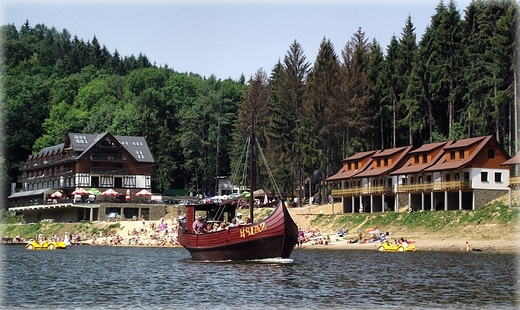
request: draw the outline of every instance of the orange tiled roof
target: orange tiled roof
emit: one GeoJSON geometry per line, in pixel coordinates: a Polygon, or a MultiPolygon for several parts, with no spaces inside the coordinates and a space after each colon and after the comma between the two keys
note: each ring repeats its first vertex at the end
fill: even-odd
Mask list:
{"type": "Polygon", "coordinates": [[[387,174],[391,172],[403,162],[403,160],[412,148],[412,146],[408,146],[406,147],[402,147],[384,150],[376,154],[371,158],[387,157],[395,154],[400,152],[399,156],[396,159],[391,165],[386,167],[370,168],[365,171],[360,173],[355,176],[356,178],[371,177],[387,174]],[[382,153],[385,156],[381,156],[382,153]]]}

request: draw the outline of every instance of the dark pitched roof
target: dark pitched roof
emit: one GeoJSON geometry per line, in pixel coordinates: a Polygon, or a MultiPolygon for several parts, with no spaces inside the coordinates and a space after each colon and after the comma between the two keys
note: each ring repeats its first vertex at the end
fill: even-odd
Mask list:
{"type": "Polygon", "coordinates": [[[100,141],[105,138],[113,137],[117,142],[120,145],[127,150],[130,155],[134,157],[137,162],[155,162],[144,137],[132,136],[113,136],[109,133],[107,133],[97,134],[69,133],[68,137],[69,137],[70,144],[74,151],[82,153],[77,157],[80,157],[100,141]]]}
{"type": "Polygon", "coordinates": [[[135,157],[138,162],[154,162],[154,160],[146,141],[144,137],[130,136],[114,136],[125,149],[131,154],[135,157]]]}
{"type": "Polygon", "coordinates": [[[32,157],[36,157],[36,158],[61,151],[63,151],[64,145],[64,143],[62,143],[57,145],[46,147],[41,150],[36,154],[30,156],[30,158],[32,157]]]}

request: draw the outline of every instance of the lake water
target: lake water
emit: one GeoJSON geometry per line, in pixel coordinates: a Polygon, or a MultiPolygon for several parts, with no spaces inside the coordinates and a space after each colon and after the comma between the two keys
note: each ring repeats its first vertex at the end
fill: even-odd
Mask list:
{"type": "Polygon", "coordinates": [[[244,262],[200,262],[191,260],[188,252],[181,248],[160,248],[73,246],[65,250],[49,251],[29,251],[20,246],[1,246],[2,270],[0,277],[2,288],[1,308],[88,309],[94,308],[119,309],[180,309],[184,307],[214,309],[244,308],[249,309],[294,309],[298,308],[339,309],[408,308],[417,309],[448,308],[471,309],[511,309],[519,307],[518,265],[517,256],[510,254],[476,252],[464,253],[438,252],[394,253],[360,250],[295,250],[290,259],[280,259],[244,262]]]}

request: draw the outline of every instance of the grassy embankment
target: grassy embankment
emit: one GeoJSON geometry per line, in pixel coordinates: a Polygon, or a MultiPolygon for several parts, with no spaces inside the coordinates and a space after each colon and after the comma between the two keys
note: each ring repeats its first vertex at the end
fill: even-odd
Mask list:
{"type": "MultiPolygon", "coordinates": [[[[428,233],[440,235],[444,234],[449,235],[457,234],[484,240],[502,238],[506,235],[512,237],[518,232],[517,227],[519,216],[519,207],[510,208],[502,202],[493,202],[474,211],[446,211],[402,213],[392,212],[385,213],[341,214],[330,215],[326,214],[299,214],[293,216],[301,228],[318,228],[322,231],[333,232],[343,228],[348,228],[351,233],[355,234],[357,230],[373,227],[377,227],[386,232],[405,233],[409,236],[414,233],[428,233]]],[[[82,236],[102,233],[119,232],[124,226],[125,222],[111,223],[92,223],[88,222],[78,223],[43,223],[21,224],[16,217],[9,216],[0,221],[0,237],[13,237],[19,235],[26,239],[33,238],[40,233],[47,237],[56,234],[62,237],[65,232],[71,234],[78,233],[82,236]]],[[[255,210],[255,220],[261,219],[270,213],[272,209],[263,208],[255,210]]],[[[170,207],[165,218],[169,220],[170,216],[177,213],[178,207],[170,207]]]]}
{"type": "Polygon", "coordinates": [[[481,207],[474,211],[465,210],[449,211],[429,211],[408,213],[404,212],[396,212],[365,214],[352,214],[330,215],[322,214],[316,215],[308,222],[311,229],[318,228],[323,231],[334,232],[342,228],[348,228],[351,234],[357,234],[357,230],[377,227],[384,232],[402,233],[410,237],[426,234],[441,236],[460,236],[483,240],[491,240],[505,238],[513,238],[518,232],[519,206],[510,208],[502,202],[497,201],[481,207]]]}

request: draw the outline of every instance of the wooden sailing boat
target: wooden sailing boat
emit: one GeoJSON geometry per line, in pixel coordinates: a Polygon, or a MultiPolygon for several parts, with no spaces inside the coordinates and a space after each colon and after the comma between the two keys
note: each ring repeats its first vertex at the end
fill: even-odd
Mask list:
{"type": "Polygon", "coordinates": [[[208,203],[187,205],[185,219],[179,221],[178,242],[189,252],[194,260],[247,260],[271,258],[289,258],[297,242],[298,228],[289,213],[281,197],[277,206],[269,216],[259,222],[255,222],[253,216],[254,198],[252,193],[254,189],[253,166],[253,149],[254,133],[252,124],[250,130],[250,181],[251,191],[249,205],[251,224],[228,228],[220,231],[198,234],[194,232],[192,226],[196,215],[201,215],[206,222],[219,223],[225,221],[230,222],[237,214],[238,200],[230,200],[219,203],[208,203]]]}

